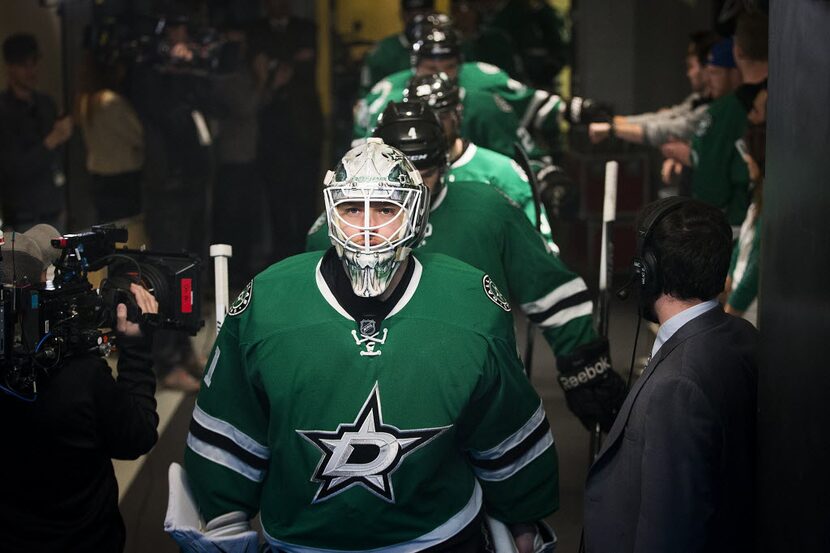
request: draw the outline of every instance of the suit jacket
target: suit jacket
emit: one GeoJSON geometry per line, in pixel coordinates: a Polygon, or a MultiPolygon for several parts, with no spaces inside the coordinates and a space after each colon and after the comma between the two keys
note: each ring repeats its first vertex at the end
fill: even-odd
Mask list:
{"type": "Polygon", "coordinates": [[[757,363],[756,358],[757,330],[744,320],[727,315],[719,306],[686,323],[660,348],[630,392],[587,479],[584,512],[585,541],[587,553],[636,553],[741,552],[754,550],[754,476],[757,363]]]}

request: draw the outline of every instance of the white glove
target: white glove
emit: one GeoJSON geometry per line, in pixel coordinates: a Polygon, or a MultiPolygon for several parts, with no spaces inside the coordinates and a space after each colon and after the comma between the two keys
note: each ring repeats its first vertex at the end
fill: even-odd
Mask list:
{"type": "MultiPolygon", "coordinates": [[[[496,553],[517,553],[517,549],[512,534],[505,524],[487,515],[485,518],[489,532],[493,542],[493,548],[496,553]]],[[[534,537],[533,546],[534,553],[551,553],[555,551],[558,539],[550,526],[543,521],[536,521],[536,533],[534,537]]]]}
{"type": "Polygon", "coordinates": [[[259,539],[257,532],[250,529],[250,522],[246,513],[239,511],[224,514],[203,525],[202,521],[188,485],[186,473],[183,467],[176,463],[172,463],[168,471],[169,487],[168,506],[164,526],[165,531],[171,535],[185,553],[258,553],[259,539]]]}

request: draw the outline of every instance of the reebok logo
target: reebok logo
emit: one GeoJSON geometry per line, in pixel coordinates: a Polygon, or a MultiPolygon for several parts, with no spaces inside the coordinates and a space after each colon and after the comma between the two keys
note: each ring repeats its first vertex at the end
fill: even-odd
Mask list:
{"type": "Polygon", "coordinates": [[[591,365],[587,365],[575,374],[568,376],[559,376],[558,379],[564,391],[568,391],[602,376],[612,367],[607,357],[603,356],[595,363],[591,365]]]}

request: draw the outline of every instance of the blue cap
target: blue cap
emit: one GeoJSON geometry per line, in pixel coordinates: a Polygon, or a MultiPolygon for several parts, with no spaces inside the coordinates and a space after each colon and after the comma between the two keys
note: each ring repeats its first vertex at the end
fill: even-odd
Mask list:
{"type": "Polygon", "coordinates": [[[733,37],[728,37],[717,42],[712,48],[708,57],[708,63],[716,67],[731,68],[735,68],[736,66],[733,54],[733,37]]]}

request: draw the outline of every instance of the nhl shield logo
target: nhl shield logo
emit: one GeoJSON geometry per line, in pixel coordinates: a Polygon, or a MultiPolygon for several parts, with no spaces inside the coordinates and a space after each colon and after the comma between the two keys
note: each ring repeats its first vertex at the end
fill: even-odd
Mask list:
{"type": "Polygon", "coordinates": [[[228,316],[235,316],[241,314],[247,308],[251,301],[252,297],[252,286],[253,282],[251,280],[242,291],[234,302],[230,307],[228,311],[228,316]]]}
{"type": "Polygon", "coordinates": [[[483,280],[483,287],[487,297],[503,310],[507,312],[511,312],[511,306],[506,298],[497,287],[489,275],[484,275],[483,280]]]}
{"type": "Polygon", "coordinates": [[[377,331],[376,322],[371,319],[364,319],[360,321],[360,331],[361,335],[368,336],[376,335],[377,331]]]}

